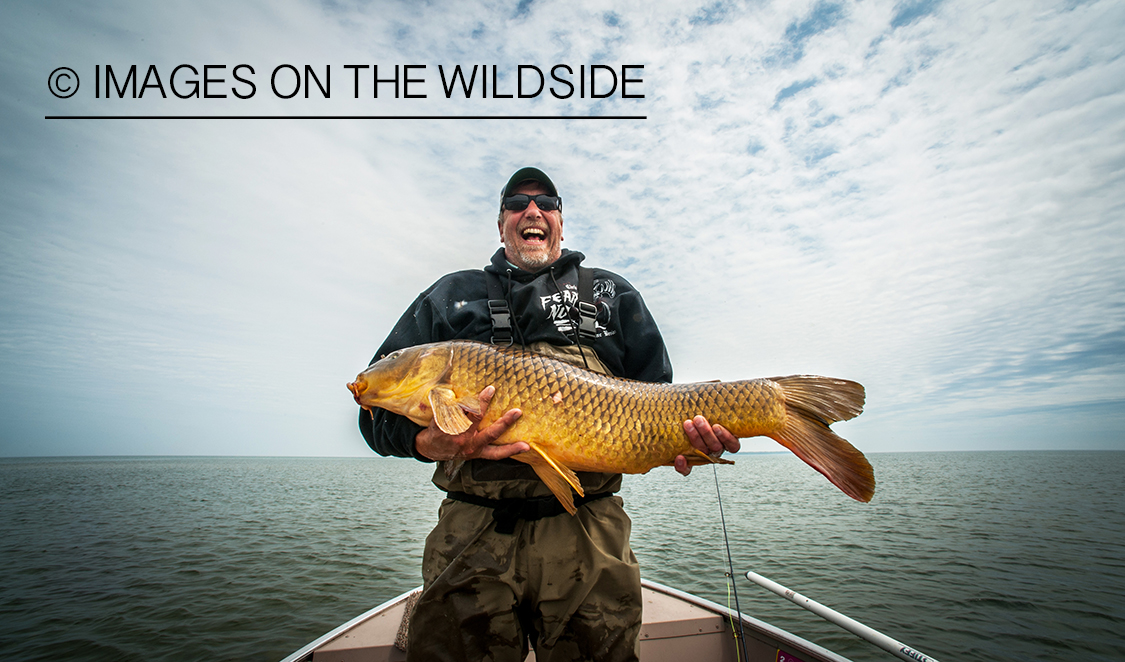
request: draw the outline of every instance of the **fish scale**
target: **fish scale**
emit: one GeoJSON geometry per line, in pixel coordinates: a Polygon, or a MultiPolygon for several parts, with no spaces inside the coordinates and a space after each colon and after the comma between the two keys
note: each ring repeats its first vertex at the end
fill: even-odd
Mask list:
{"type": "Polygon", "coordinates": [[[496,388],[491,402],[478,425],[483,429],[514,407],[523,413],[493,444],[528,443],[532,450],[512,456],[530,465],[569,511],[575,510],[570,489],[583,493],[573,472],[644,473],[657,466],[670,465],[682,454],[689,464],[732,463],[693,448],[682,424],[698,414],[738,437],[769,436],[784,445],[852,498],[868,502],[874,494],[874,473],[864,455],[829,429],[830,423],[855,417],[863,410],[864,390],[860,383],[810,374],[738,381],[679,384],[648,383],[608,376],[534,352],[470,341],[447,341],[402,349],[374,363],[348,385],[357,403],[365,407],[381,407],[406,416],[422,426],[435,422],[447,434],[461,434],[473,425],[463,412],[479,410],[477,394],[490,385],[496,388]]]}
{"type": "Polygon", "coordinates": [[[510,408],[520,408],[524,414],[501,439],[508,444],[525,440],[530,433],[540,445],[557,450],[557,456],[573,469],[581,471],[607,471],[617,473],[643,473],[658,465],[671,464],[677,455],[695,454],[682,428],[682,422],[700,413],[713,424],[721,424],[738,437],[759,436],[780,425],[785,413],[781,402],[775,395],[772,407],[763,396],[770,388],[768,380],[755,380],[668,385],[612,378],[533,352],[466,341],[450,342],[453,352],[452,384],[473,394],[492,384],[497,390],[482,426],[489,424],[510,408]],[[540,434],[540,429],[550,430],[550,435],[540,434]]]}

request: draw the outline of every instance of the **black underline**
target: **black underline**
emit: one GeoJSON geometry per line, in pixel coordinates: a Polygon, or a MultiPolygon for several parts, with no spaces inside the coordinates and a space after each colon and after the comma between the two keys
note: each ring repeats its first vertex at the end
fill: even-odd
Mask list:
{"type": "Polygon", "coordinates": [[[583,116],[579,115],[557,115],[551,116],[529,115],[349,115],[345,116],[329,115],[91,115],[57,116],[44,116],[48,120],[238,120],[646,120],[648,116],[610,115],[583,116]]]}

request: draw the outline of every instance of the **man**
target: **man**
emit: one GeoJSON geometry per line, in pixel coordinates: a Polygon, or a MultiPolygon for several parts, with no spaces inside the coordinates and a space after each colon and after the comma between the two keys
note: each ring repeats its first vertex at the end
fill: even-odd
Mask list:
{"type": "MultiPolygon", "coordinates": [[[[527,444],[491,445],[521,414],[515,408],[482,430],[475,425],[461,435],[447,435],[434,424],[425,429],[404,417],[380,409],[360,412],[360,430],[375,452],[430,461],[468,460],[451,478],[439,463],[432,481],[449,494],[439,510],[439,522],[426,541],[423,562],[424,589],[410,623],[408,660],[522,660],[533,643],[538,660],[636,660],[641,616],[640,572],[629,544],[630,522],[616,493],[622,484],[620,474],[577,473],[586,493],[575,516],[568,516],[531,468],[510,456],[529,450],[527,444]]],[[[671,382],[672,370],[661,335],[639,293],[621,277],[605,270],[580,268],[583,254],[562,249],[562,201],[553,182],[540,169],[524,168],[514,173],[502,190],[498,228],[502,245],[484,271],[472,270],[448,274],[422,293],[398,322],[374,359],[407,346],[461,338],[517,344],[606,374],[652,382],[671,382]]],[[[699,416],[683,423],[687,439],[703,452],[737,451],[740,443],[731,433],[699,416]]],[[[687,476],[691,469],[682,455],[675,460],[676,470],[687,476]]],[[[479,395],[484,408],[495,390],[490,386],[479,395]]]]}

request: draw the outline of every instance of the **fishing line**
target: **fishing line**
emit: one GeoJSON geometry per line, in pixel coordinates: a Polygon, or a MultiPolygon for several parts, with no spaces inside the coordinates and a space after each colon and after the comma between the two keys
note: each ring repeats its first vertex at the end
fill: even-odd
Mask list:
{"type": "Polygon", "coordinates": [[[722,503],[717,470],[717,464],[712,464],[714,479],[715,477],[716,493],[718,502],[729,571],[727,575],[728,593],[733,589],[733,593],[735,605],[735,610],[738,614],[738,632],[735,636],[738,640],[738,648],[735,652],[741,651],[742,660],[746,660],[745,639],[743,620],[738,598],[732,559],[722,503]]]}
{"type": "MultiPolygon", "coordinates": [[[[526,343],[524,339],[521,327],[518,318],[513,314],[511,317],[511,325],[519,338],[520,346],[527,347],[526,343]]],[[[510,311],[516,310],[512,307],[512,271],[509,267],[506,271],[508,282],[507,294],[505,300],[507,303],[510,311]]]]}
{"type": "MultiPolygon", "coordinates": [[[[571,322],[571,328],[574,332],[574,340],[578,348],[583,361],[583,367],[588,370],[590,369],[587,361],[585,352],[582,346],[578,323],[574,321],[574,313],[578,313],[577,303],[568,310],[568,317],[571,322]]],[[[549,272],[557,293],[560,295],[560,299],[565,301],[565,297],[555,277],[553,265],[549,272]]]]}
{"type": "MultiPolygon", "coordinates": [[[[732,633],[735,633],[735,624],[733,614],[731,594],[732,594],[731,588],[732,584],[731,578],[729,573],[724,573],[726,576],[728,619],[730,623],[732,633]]],[[[741,659],[738,647],[736,647],[736,662],[742,662],[741,659]]]]}

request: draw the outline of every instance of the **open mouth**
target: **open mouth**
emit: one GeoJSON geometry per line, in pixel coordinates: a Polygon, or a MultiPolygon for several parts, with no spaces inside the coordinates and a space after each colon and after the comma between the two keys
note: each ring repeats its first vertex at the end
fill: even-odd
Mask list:
{"type": "Polygon", "coordinates": [[[546,241],[546,232],[539,228],[529,227],[524,229],[520,233],[520,237],[525,241],[531,243],[541,243],[546,241]]]}

